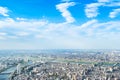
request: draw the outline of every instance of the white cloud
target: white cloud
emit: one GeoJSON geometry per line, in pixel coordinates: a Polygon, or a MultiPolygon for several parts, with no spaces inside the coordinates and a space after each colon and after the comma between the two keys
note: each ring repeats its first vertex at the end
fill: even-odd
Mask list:
{"type": "Polygon", "coordinates": [[[114,18],[118,16],[120,13],[120,9],[115,9],[111,12],[110,12],[109,16],[110,18],[114,18]]]}
{"type": "Polygon", "coordinates": [[[75,21],[75,20],[72,16],[70,12],[67,10],[70,6],[74,6],[76,4],[73,2],[67,2],[65,3],[61,3],[57,5],[56,4],[56,8],[62,13],[61,15],[65,18],[67,23],[71,23],[75,21]]]}
{"type": "Polygon", "coordinates": [[[85,12],[87,17],[90,18],[96,17],[99,13],[98,10],[99,7],[103,5],[103,3],[90,3],[92,4],[87,4],[85,8],[85,12]]]}
{"type": "Polygon", "coordinates": [[[9,16],[8,13],[9,10],[5,7],[1,7],[0,5],[0,15],[5,16],[9,16]]]}

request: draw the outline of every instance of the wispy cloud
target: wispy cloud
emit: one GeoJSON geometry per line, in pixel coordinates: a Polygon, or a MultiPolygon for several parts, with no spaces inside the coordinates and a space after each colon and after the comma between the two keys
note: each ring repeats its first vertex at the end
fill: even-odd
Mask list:
{"type": "MultiPolygon", "coordinates": [[[[113,0],[109,0],[106,2],[102,2],[105,3],[104,6],[109,7],[119,7],[120,5],[120,1],[113,0]]],[[[99,1],[98,0],[98,2],[99,2],[99,1]]]]}
{"type": "Polygon", "coordinates": [[[69,7],[76,5],[75,4],[74,2],[68,2],[64,3],[61,3],[57,5],[56,4],[56,9],[58,9],[62,14],[61,15],[65,18],[67,23],[71,23],[75,21],[76,20],[72,17],[71,13],[67,10],[69,7]]]}
{"type": "Polygon", "coordinates": [[[98,2],[109,2],[111,0],[98,0],[98,2]]]}
{"type": "Polygon", "coordinates": [[[5,16],[9,16],[8,13],[9,10],[5,7],[1,7],[0,5],[0,15],[5,16]]]}
{"type": "Polygon", "coordinates": [[[92,4],[87,4],[85,8],[85,12],[87,17],[90,18],[96,17],[99,13],[98,10],[99,7],[103,5],[103,3],[90,3],[92,4]]]}
{"type": "Polygon", "coordinates": [[[111,12],[110,13],[109,17],[112,18],[113,18],[117,17],[120,13],[120,7],[119,9],[115,9],[111,12]]]}
{"type": "MultiPolygon", "coordinates": [[[[115,8],[120,6],[120,1],[112,0],[96,0],[99,2],[87,4],[85,8],[85,12],[87,17],[90,18],[94,18],[98,16],[100,14],[99,9],[99,8],[103,6],[106,7],[114,7],[115,8]]],[[[115,18],[116,16],[117,14],[118,16],[119,10],[120,9],[115,9],[111,12],[110,13],[109,17],[111,18],[115,18]]]]}
{"type": "Polygon", "coordinates": [[[60,0],[63,2],[68,2],[73,0],[60,0]]]}
{"type": "Polygon", "coordinates": [[[90,27],[92,25],[98,22],[96,19],[92,19],[94,20],[91,20],[81,25],[80,29],[81,27],[81,29],[90,27]]]}
{"type": "Polygon", "coordinates": [[[98,2],[109,3],[120,2],[119,0],[97,0],[98,2]]]}
{"type": "Polygon", "coordinates": [[[17,17],[16,20],[20,21],[24,21],[28,19],[17,17]]]}

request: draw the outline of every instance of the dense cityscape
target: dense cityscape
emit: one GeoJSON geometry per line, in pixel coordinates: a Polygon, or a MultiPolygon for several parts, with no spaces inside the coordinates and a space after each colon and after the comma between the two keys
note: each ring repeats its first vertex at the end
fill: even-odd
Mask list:
{"type": "Polygon", "coordinates": [[[78,50],[73,50],[68,49],[64,50],[16,50],[0,51],[0,80],[120,80],[120,50],[78,50]],[[8,72],[6,70],[12,69],[12,70],[8,72]],[[4,76],[7,75],[7,77],[1,77],[4,76]]]}

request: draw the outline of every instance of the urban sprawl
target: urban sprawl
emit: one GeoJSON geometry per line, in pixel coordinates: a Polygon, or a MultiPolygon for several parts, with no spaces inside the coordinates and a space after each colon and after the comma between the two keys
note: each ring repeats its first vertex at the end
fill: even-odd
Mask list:
{"type": "Polygon", "coordinates": [[[8,80],[120,80],[120,50],[78,50],[80,49],[72,50],[68,49],[66,50],[6,50],[8,51],[1,50],[0,53],[0,75],[3,75],[3,72],[10,68],[15,67],[13,71],[9,73],[4,73],[4,75],[7,74],[9,74],[9,76],[8,80]]]}

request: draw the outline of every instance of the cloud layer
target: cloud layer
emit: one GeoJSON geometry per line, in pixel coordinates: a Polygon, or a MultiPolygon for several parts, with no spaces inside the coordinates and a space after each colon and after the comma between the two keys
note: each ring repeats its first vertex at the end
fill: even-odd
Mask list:
{"type": "MultiPolygon", "coordinates": [[[[115,43],[119,41],[120,33],[120,29],[119,24],[120,26],[120,21],[100,22],[98,20],[94,19],[86,22],[80,25],[61,23],[52,23],[46,20],[26,20],[22,21],[18,20],[15,20],[11,18],[5,18],[4,20],[0,20],[0,31],[1,29],[0,35],[0,39],[1,41],[6,40],[14,40],[12,41],[21,40],[22,38],[22,43],[27,44],[28,43],[32,45],[33,44],[28,42],[33,40],[39,43],[37,44],[42,44],[39,42],[45,43],[40,46],[46,45],[47,42],[51,42],[48,44],[54,44],[53,48],[56,45],[59,49],[59,47],[63,47],[63,46],[67,48],[93,48],[93,46],[97,46],[95,47],[98,48],[102,47],[103,42],[106,42],[106,45],[110,45],[111,40],[113,41],[112,44],[117,44],[115,43]],[[46,42],[42,42],[42,40],[44,41],[48,41],[46,42]],[[107,42],[106,40],[107,38],[107,42]],[[25,39],[25,43],[24,42],[25,39]],[[39,41],[36,41],[37,40],[39,41]],[[94,44],[91,44],[92,43],[94,44]]],[[[106,46],[104,47],[108,47],[110,46],[106,46]]],[[[35,42],[32,43],[35,44],[35,42]]]]}

